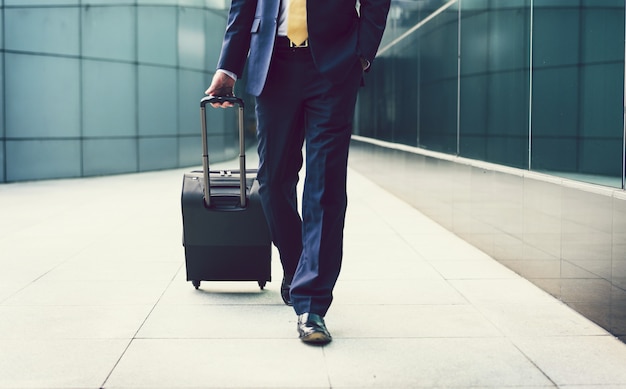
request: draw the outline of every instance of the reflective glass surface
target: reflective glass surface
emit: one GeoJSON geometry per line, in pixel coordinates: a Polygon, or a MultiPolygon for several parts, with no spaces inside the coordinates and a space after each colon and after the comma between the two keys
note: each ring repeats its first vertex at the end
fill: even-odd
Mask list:
{"type": "MultiPolygon", "coordinates": [[[[3,96],[0,106],[0,160],[2,164],[0,182],[141,171],[201,164],[199,102],[213,75],[226,23],[226,11],[229,5],[224,0],[82,0],[7,0],[0,3],[0,74],[3,96]],[[46,165],[41,159],[54,160],[46,165]]],[[[216,160],[235,158],[237,140],[223,128],[214,127],[212,137],[216,149],[213,156],[216,160]]]]}
{"type": "Polygon", "coordinates": [[[138,132],[140,136],[145,135],[176,135],[177,131],[177,71],[173,68],[140,65],[138,69],[138,78],[139,85],[145,85],[138,90],[138,132]]]}
{"type": "Polygon", "coordinates": [[[80,67],[79,60],[71,58],[23,54],[5,53],[5,87],[4,91],[6,98],[4,104],[5,111],[6,135],[7,139],[40,138],[78,137],[80,133],[80,89],[79,85],[80,75],[80,67]],[[36,114],[32,113],[36,106],[36,114]]]}
{"type": "Polygon", "coordinates": [[[624,2],[619,0],[533,0],[500,1],[490,0],[436,1],[414,2],[393,1],[381,49],[359,98],[356,134],[489,162],[615,187],[622,187],[624,164],[624,2]]]}
{"type": "Polygon", "coordinates": [[[9,50],[64,55],[79,55],[79,37],[77,33],[79,24],[78,13],[78,8],[69,7],[67,8],[7,8],[4,12],[4,24],[5,48],[9,50]]]}
{"type": "Polygon", "coordinates": [[[177,36],[176,32],[177,20],[177,9],[172,7],[149,7],[148,6],[138,8],[138,62],[145,63],[174,66],[177,64],[177,36]]]}
{"type": "Polygon", "coordinates": [[[47,178],[76,177],[81,176],[81,146],[79,140],[33,139],[35,140],[6,140],[6,181],[27,180],[31,180],[47,178]]]}
{"type": "Polygon", "coordinates": [[[83,170],[85,175],[97,175],[128,172],[138,170],[137,146],[137,138],[105,138],[103,139],[88,139],[84,140],[82,145],[83,153],[83,170]]]}
{"type": "Polygon", "coordinates": [[[578,0],[551,2],[538,0],[534,11],[533,44],[533,87],[531,169],[576,179],[614,186],[621,186],[623,165],[623,148],[624,126],[623,119],[624,73],[624,2],[618,1],[588,4],[581,6],[578,0]]]}
{"type": "Polygon", "coordinates": [[[135,61],[137,52],[135,35],[136,27],[136,7],[126,6],[107,7],[99,6],[81,7],[81,14],[82,20],[81,25],[82,29],[81,33],[82,51],[82,56],[93,58],[105,58],[110,60],[131,61],[135,61]]]}
{"type": "Polygon", "coordinates": [[[418,2],[394,1],[381,51],[366,78],[366,87],[360,91],[355,132],[361,136],[417,147],[413,152],[400,151],[392,146],[376,146],[366,141],[355,141],[351,150],[352,166],[440,223],[625,341],[626,337],[626,193],[623,189],[624,149],[624,58],[625,12],[623,0],[467,0],[447,2],[428,1],[418,2]],[[436,155],[419,149],[436,150],[445,153],[436,155]],[[451,160],[450,155],[468,158],[451,160]]]}

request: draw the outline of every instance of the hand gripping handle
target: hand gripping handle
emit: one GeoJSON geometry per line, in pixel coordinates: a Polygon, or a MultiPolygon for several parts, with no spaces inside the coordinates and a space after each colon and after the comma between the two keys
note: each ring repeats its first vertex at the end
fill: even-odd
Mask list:
{"type": "Polygon", "coordinates": [[[246,174],[245,151],[244,122],[244,103],[242,99],[236,97],[224,96],[207,96],[202,99],[200,104],[201,108],[202,142],[202,153],[204,184],[204,200],[207,207],[211,207],[210,188],[209,159],[208,150],[206,111],[206,104],[231,102],[238,110],[239,144],[240,151],[239,154],[240,176],[240,205],[243,209],[247,204],[246,197],[246,174]]]}

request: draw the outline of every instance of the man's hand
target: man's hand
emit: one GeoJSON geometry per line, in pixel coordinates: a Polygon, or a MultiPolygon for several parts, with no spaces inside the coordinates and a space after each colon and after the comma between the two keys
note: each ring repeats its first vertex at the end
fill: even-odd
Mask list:
{"type": "MultiPolygon", "coordinates": [[[[225,73],[218,71],[213,77],[212,82],[210,86],[205,92],[206,95],[213,96],[223,96],[227,97],[234,96],[234,88],[235,80],[229,76],[225,73]]],[[[232,107],[234,105],[228,101],[223,103],[212,103],[211,106],[215,108],[221,107],[224,108],[232,107]]]]}

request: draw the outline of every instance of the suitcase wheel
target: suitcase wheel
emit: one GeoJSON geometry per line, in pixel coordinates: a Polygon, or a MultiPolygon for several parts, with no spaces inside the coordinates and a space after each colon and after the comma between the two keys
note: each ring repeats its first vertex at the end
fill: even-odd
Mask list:
{"type": "Polygon", "coordinates": [[[261,290],[263,290],[266,284],[266,281],[258,281],[258,284],[261,290]]]}
{"type": "Polygon", "coordinates": [[[199,289],[201,282],[202,281],[197,280],[193,280],[192,283],[196,290],[199,289]]]}

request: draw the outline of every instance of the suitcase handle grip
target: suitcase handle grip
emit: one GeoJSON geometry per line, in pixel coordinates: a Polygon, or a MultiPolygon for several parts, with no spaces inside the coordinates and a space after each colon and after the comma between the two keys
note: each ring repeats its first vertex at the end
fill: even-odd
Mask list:
{"type": "Polygon", "coordinates": [[[207,96],[202,99],[200,104],[201,110],[202,142],[202,153],[204,184],[204,200],[207,207],[211,207],[210,186],[210,173],[208,149],[206,111],[206,105],[216,102],[230,102],[236,106],[238,110],[239,144],[239,148],[240,194],[240,205],[243,209],[247,205],[246,196],[246,174],[245,151],[244,120],[244,103],[242,99],[232,96],[207,96]]]}
{"type": "Polygon", "coordinates": [[[233,96],[206,96],[208,97],[204,97],[201,101],[201,107],[205,107],[207,104],[220,103],[229,102],[235,105],[237,105],[243,108],[244,107],[244,103],[243,99],[233,96]]]}

